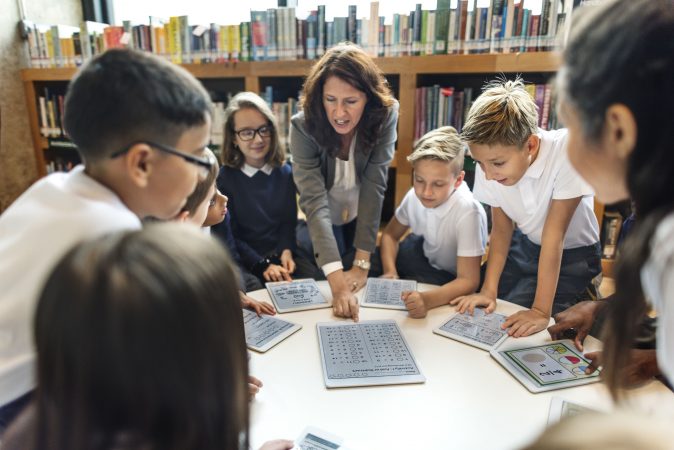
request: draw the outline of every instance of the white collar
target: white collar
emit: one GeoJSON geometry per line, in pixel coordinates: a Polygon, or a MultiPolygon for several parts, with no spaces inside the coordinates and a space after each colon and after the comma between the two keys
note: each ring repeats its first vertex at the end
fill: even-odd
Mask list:
{"type": "Polygon", "coordinates": [[[240,170],[249,177],[253,177],[258,171],[261,171],[267,175],[270,175],[273,170],[273,168],[267,163],[261,168],[256,168],[247,164],[248,163],[244,163],[240,170]]]}

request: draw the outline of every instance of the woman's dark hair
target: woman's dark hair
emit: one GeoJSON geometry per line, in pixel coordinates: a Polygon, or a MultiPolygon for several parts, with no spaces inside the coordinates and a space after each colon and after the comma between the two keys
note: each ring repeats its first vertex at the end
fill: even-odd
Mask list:
{"type": "Polygon", "coordinates": [[[65,450],[154,449],[248,449],[248,430],[247,355],[237,284],[232,261],[224,249],[196,228],[177,224],[156,224],[139,231],[119,233],[76,246],[62,259],[48,279],[38,305],[35,321],[35,338],[38,356],[38,385],[35,401],[36,415],[35,448],[65,450]]]}
{"type": "Polygon", "coordinates": [[[308,130],[320,146],[327,148],[330,155],[334,156],[339,150],[340,138],[327,117],[323,103],[323,89],[326,81],[330,76],[335,76],[367,95],[366,105],[362,116],[357,126],[358,138],[364,152],[368,152],[374,147],[389,110],[395,101],[385,77],[369,55],[356,45],[348,42],[343,42],[329,49],[313,66],[304,83],[300,99],[300,105],[303,110],[308,130]]]}
{"type": "Polygon", "coordinates": [[[575,18],[569,42],[564,52],[562,68],[559,77],[564,97],[579,114],[585,137],[596,142],[601,139],[607,109],[614,104],[623,104],[632,112],[638,130],[636,144],[627,161],[627,184],[631,198],[639,206],[639,218],[633,231],[624,244],[617,266],[616,293],[604,333],[604,377],[614,398],[620,397],[619,388],[625,385],[625,373],[623,369],[627,362],[639,320],[648,309],[641,286],[640,269],[649,257],[651,239],[660,220],[674,210],[674,45],[674,8],[672,0],[619,0],[583,11],[575,18]]]}

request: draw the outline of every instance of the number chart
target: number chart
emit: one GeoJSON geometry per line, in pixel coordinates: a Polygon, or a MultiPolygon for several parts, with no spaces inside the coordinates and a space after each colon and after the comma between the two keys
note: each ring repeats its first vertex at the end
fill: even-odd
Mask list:
{"type": "Polygon", "coordinates": [[[396,322],[392,320],[380,320],[376,321],[365,321],[358,323],[317,323],[320,350],[326,387],[366,386],[373,385],[419,383],[426,382],[396,322]]]}

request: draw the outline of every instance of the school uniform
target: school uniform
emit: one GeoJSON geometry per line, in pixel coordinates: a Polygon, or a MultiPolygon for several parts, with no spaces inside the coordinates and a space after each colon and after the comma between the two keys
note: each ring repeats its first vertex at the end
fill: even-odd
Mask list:
{"type": "Polygon", "coordinates": [[[111,232],[141,228],[141,221],[121,200],[115,193],[86,174],[83,166],[77,166],[68,173],[56,173],[39,180],[18,198],[0,217],[0,343],[0,429],[2,425],[3,407],[34,389],[34,378],[33,317],[43,286],[55,265],[71,247],[82,240],[91,239],[111,232]]]}
{"type": "Polygon", "coordinates": [[[462,182],[445,202],[434,208],[425,208],[412,189],[409,190],[395,213],[395,218],[403,225],[410,228],[412,233],[400,245],[396,260],[396,270],[401,278],[414,279],[420,282],[442,285],[455,279],[457,274],[457,257],[469,257],[482,256],[485,252],[487,237],[487,218],[483,207],[473,196],[466,183],[462,182]]]}
{"type": "Polygon", "coordinates": [[[552,200],[559,200],[583,197],[573,215],[564,238],[562,259],[558,283],[553,306],[553,313],[561,311],[576,303],[581,298],[593,278],[601,272],[601,266],[598,223],[594,214],[593,192],[572,167],[566,154],[567,129],[550,131],[539,130],[540,144],[538,155],[520,180],[514,186],[505,186],[493,180],[488,181],[480,167],[476,166],[474,197],[481,202],[500,209],[517,224],[499,285],[498,297],[531,308],[536,291],[541,240],[544,226],[552,200]]]}
{"type": "Polygon", "coordinates": [[[641,270],[641,281],[645,296],[652,304],[658,315],[658,322],[656,334],[656,349],[658,366],[670,383],[674,380],[674,235],[674,214],[670,214],[658,224],[651,242],[651,254],[641,270]]]}

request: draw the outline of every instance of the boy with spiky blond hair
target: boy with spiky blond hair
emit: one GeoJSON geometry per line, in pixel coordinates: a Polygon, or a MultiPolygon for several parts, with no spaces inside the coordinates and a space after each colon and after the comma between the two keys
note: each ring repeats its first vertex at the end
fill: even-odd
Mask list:
{"type": "Polygon", "coordinates": [[[513,81],[500,80],[490,83],[471,108],[461,135],[477,163],[474,192],[478,200],[491,206],[492,222],[489,257],[484,283],[479,293],[454,300],[461,312],[483,305],[489,313],[495,309],[497,297],[531,308],[511,315],[503,325],[514,338],[529,335],[547,328],[552,313],[563,310],[582,299],[593,278],[601,271],[598,225],[593,209],[593,191],[571,167],[566,154],[567,133],[565,129],[550,131],[539,129],[537,108],[520,78],[513,81]]]}
{"type": "Polygon", "coordinates": [[[474,292],[478,288],[480,277],[480,260],[485,251],[487,232],[486,215],[483,208],[473,197],[463,178],[464,147],[454,127],[442,127],[426,134],[416,143],[413,153],[407,158],[414,170],[413,187],[406,195],[385,229],[381,241],[381,258],[384,278],[408,278],[423,282],[441,285],[438,289],[422,292],[404,292],[402,297],[412,318],[424,317],[428,309],[447,304],[451,299],[474,292]],[[400,244],[400,239],[410,229],[412,233],[400,244]]]}

